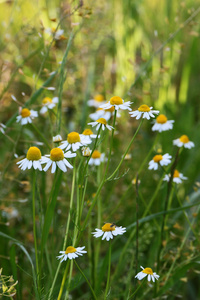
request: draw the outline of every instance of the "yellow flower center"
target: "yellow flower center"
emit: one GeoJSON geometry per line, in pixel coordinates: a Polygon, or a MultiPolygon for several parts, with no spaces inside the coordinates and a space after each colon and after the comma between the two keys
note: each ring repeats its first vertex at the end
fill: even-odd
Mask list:
{"type": "Polygon", "coordinates": [[[102,102],[104,99],[103,95],[99,94],[95,96],[94,99],[95,100],[99,102],[102,102]]]}
{"type": "Polygon", "coordinates": [[[114,106],[110,107],[111,108],[104,110],[110,112],[114,112],[115,110],[114,106]]]}
{"type": "Polygon", "coordinates": [[[67,141],[71,144],[75,143],[80,142],[80,135],[76,132],[72,132],[70,133],[69,133],[67,137],[67,141]]]}
{"type": "Polygon", "coordinates": [[[115,229],[115,225],[114,225],[111,223],[107,223],[102,227],[102,231],[106,232],[109,231],[114,231],[115,229]]]}
{"type": "Polygon", "coordinates": [[[101,157],[101,153],[97,150],[94,150],[93,155],[92,153],[92,158],[95,159],[100,158],[101,157]]]}
{"type": "Polygon", "coordinates": [[[143,273],[153,275],[153,272],[151,268],[144,268],[146,269],[142,270],[143,273]]]}
{"type": "Polygon", "coordinates": [[[73,253],[77,251],[77,249],[71,246],[68,246],[66,249],[65,254],[73,253]]]}
{"type": "Polygon", "coordinates": [[[38,160],[41,159],[41,152],[39,148],[35,147],[30,147],[27,153],[26,158],[30,161],[38,160]]]}
{"type": "Polygon", "coordinates": [[[179,140],[183,143],[184,143],[184,144],[189,142],[189,139],[187,135],[182,135],[179,140]]]}
{"type": "Polygon", "coordinates": [[[52,103],[52,99],[48,97],[46,97],[42,100],[42,104],[45,104],[43,105],[50,103],[52,103]]]}
{"type": "Polygon", "coordinates": [[[156,119],[157,123],[163,124],[167,122],[167,120],[168,120],[166,116],[162,114],[160,114],[156,119]]]}
{"type": "Polygon", "coordinates": [[[22,108],[21,114],[22,118],[25,118],[30,116],[31,114],[30,110],[26,108],[24,108],[23,110],[22,108]]]}
{"type": "Polygon", "coordinates": [[[96,120],[96,122],[106,125],[107,123],[105,119],[103,118],[99,118],[101,119],[96,120]]]}
{"type": "Polygon", "coordinates": [[[153,158],[154,162],[158,163],[159,162],[163,159],[163,156],[161,155],[155,155],[153,158]]]}
{"type": "Polygon", "coordinates": [[[115,96],[110,99],[110,104],[113,105],[118,105],[123,104],[123,99],[117,96],[115,96]]]}
{"type": "Polygon", "coordinates": [[[149,112],[150,110],[149,106],[148,106],[145,104],[141,105],[138,109],[138,111],[143,112],[149,112]]]}
{"type": "Polygon", "coordinates": [[[50,153],[50,159],[53,161],[59,161],[64,159],[64,155],[63,151],[59,148],[53,148],[50,153]]]}
{"type": "Polygon", "coordinates": [[[83,135],[90,135],[94,133],[90,130],[90,129],[86,129],[83,131],[83,135]]]}
{"type": "Polygon", "coordinates": [[[180,174],[177,169],[176,171],[175,169],[173,176],[173,178],[178,178],[180,174]]]}

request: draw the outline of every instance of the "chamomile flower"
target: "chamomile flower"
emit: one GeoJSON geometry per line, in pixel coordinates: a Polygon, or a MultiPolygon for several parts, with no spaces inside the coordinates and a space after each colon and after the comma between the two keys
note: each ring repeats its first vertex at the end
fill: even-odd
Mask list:
{"type": "Polygon", "coordinates": [[[92,99],[88,100],[87,104],[89,104],[87,105],[91,107],[95,107],[97,108],[103,103],[105,103],[105,100],[103,95],[99,94],[95,96],[94,99],[92,99]]]}
{"type": "Polygon", "coordinates": [[[26,108],[23,108],[21,111],[19,116],[17,116],[17,118],[16,122],[20,122],[22,124],[20,125],[25,125],[29,123],[32,123],[32,119],[35,119],[33,118],[38,117],[38,112],[33,110],[30,110],[26,108]]]}
{"type": "Polygon", "coordinates": [[[69,151],[65,153],[59,148],[53,148],[50,152],[50,154],[48,155],[44,155],[46,156],[42,158],[41,163],[42,164],[46,164],[45,168],[42,170],[46,172],[52,165],[51,173],[55,173],[57,167],[61,169],[63,172],[67,172],[67,167],[71,169],[74,167],[65,159],[67,158],[71,158],[76,156],[76,153],[71,153],[71,151],[69,151]]]}
{"type": "Polygon", "coordinates": [[[152,169],[157,170],[160,163],[161,166],[165,166],[171,163],[171,160],[172,156],[167,153],[163,155],[158,154],[154,156],[152,160],[149,162],[149,166],[148,169],[150,170],[152,169]]]}
{"type": "Polygon", "coordinates": [[[89,137],[84,135],[78,135],[80,134],[76,132],[72,132],[68,134],[67,139],[67,140],[62,142],[62,143],[59,147],[59,148],[67,150],[72,149],[73,152],[77,151],[80,147],[85,146],[91,143],[91,139],[87,138],[89,137]]]}
{"type": "Polygon", "coordinates": [[[122,235],[126,232],[126,228],[121,226],[119,227],[112,223],[107,223],[101,228],[103,229],[99,229],[95,228],[96,232],[92,232],[93,236],[97,238],[103,236],[102,239],[102,240],[106,239],[108,242],[111,239],[113,239],[113,237],[118,235],[122,235]]]}
{"type": "Polygon", "coordinates": [[[65,30],[60,29],[56,31],[56,29],[54,28],[47,28],[46,27],[45,32],[54,37],[55,40],[64,40],[67,38],[63,35],[64,31],[65,30]]]}
{"type": "MultiPolygon", "coordinates": [[[[95,121],[96,120],[100,118],[102,118],[106,119],[107,122],[114,114],[115,110],[114,106],[113,106],[110,108],[105,110],[101,108],[98,108],[97,111],[89,115],[90,118],[95,121]]],[[[116,115],[118,118],[122,116],[121,115],[118,110],[116,115]]]]}
{"type": "Polygon", "coordinates": [[[38,169],[41,171],[42,171],[41,160],[42,158],[40,149],[36,147],[30,147],[28,151],[27,152],[26,158],[23,159],[18,162],[17,163],[18,167],[23,170],[30,169],[33,167],[35,170],[38,169]]]}
{"type": "Polygon", "coordinates": [[[56,105],[58,102],[58,97],[55,97],[51,99],[52,98],[46,97],[42,100],[42,104],[43,106],[40,110],[40,114],[45,114],[48,110],[49,109],[53,109],[56,105]]]}
{"type": "Polygon", "coordinates": [[[122,109],[123,110],[127,110],[131,111],[132,109],[131,110],[130,105],[134,102],[126,101],[128,102],[124,102],[124,100],[118,96],[115,96],[111,98],[107,103],[100,106],[100,108],[102,108],[106,110],[106,109],[110,109],[112,106],[116,110],[122,109]]]}
{"type": "Polygon", "coordinates": [[[85,157],[89,157],[91,153],[91,151],[89,147],[84,146],[83,148],[82,146],[81,152],[82,150],[82,155],[85,157]]]}
{"type": "Polygon", "coordinates": [[[158,280],[160,276],[158,275],[154,272],[153,272],[151,268],[144,268],[141,266],[140,266],[143,270],[136,275],[135,278],[139,279],[137,280],[142,280],[143,278],[147,276],[147,279],[150,283],[151,279],[154,283],[156,278],[156,280],[158,280]]]}
{"type": "Polygon", "coordinates": [[[60,263],[61,262],[66,261],[68,259],[74,259],[78,257],[78,256],[82,256],[84,254],[88,252],[82,249],[86,248],[84,247],[86,246],[74,248],[73,246],[68,246],[65,251],[60,251],[58,252],[62,255],[57,256],[58,259],[61,259],[60,263]]]}
{"type": "Polygon", "coordinates": [[[193,142],[189,140],[188,136],[186,135],[182,135],[180,138],[173,140],[173,145],[175,145],[179,147],[183,147],[182,146],[185,148],[190,149],[195,146],[193,142]]]}
{"type": "Polygon", "coordinates": [[[80,137],[86,138],[87,136],[88,140],[90,140],[92,142],[91,138],[95,139],[97,136],[97,135],[93,133],[91,129],[85,129],[81,135],[80,133],[80,137]]]}
{"type": "MultiPolygon", "coordinates": [[[[173,182],[178,184],[182,183],[183,180],[187,180],[188,178],[186,177],[181,173],[177,170],[175,170],[173,176],[173,182]]],[[[167,176],[167,173],[163,179],[163,181],[165,181],[169,182],[171,174],[168,174],[167,176]]]]}
{"type": "Polygon", "coordinates": [[[161,132],[169,130],[173,128],[173,126],[174,120],[168,120],[166,116],[164,114],[160,114],[156,119],[156,120],[152,128],[152,131],[156,131],[161,132]]]}
{"type": "Polygon", "coordinates": [[[145,118],[149,120],[152,116],[153,119],[155,117],[154,114],[159,114],[159,111],[157,110],[152,110],[153,107],[150,107],[145,104],[144,104],[142,105],[138,108],[138,110],[130,112],[131,117],[136,117],[137,120],[141,118],[141,116],[144,120],[145,118]]]}
{"type": "Polygon", "coordinates": [[[100,153],[98,150],[94,150],[94,152],[93,152],[88,164],[90,165],[94,165],[96,166],[100,165],[101,162],[105,161],[105,155],[104,153],[100,153]]]}
{"type": "Polygon", "coordinates": [[[96,130],[99,130],[100,126],[102,126],[102,130],[104,130],[106,128],[109,130],[114,129],[112,126],[108,125],[106,120],[104,118],[100,118],[94,122],[91,122],[87,124],[92,126],[92,127],[96,126],[96,130]]]}
{"type": "Polygon", "coordinates": [[[56,143],[63,141],[62,140],[62,139],[61,135],[57,135],[53,137],[53,142],[56,143]]]}

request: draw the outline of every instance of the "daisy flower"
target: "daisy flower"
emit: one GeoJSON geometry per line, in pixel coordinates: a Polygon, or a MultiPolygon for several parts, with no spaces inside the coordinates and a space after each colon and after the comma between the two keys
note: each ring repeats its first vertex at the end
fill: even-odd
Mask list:
{"type": "Polygon", "coordinates": [[[90,142],[92,142],[91,138],[95,138],[94,139],[98,136],[95,134],[93,134],[92,130],[88,129],[85,129],[81,135],[80,133],[80,137],[86,138],[87,137],[89,141],[90,139],[90,142]]]}
{"type": "Polygon", "coordinates": [[[152,131],[156,131],[160,132],[169,130],[173,128],[173,126],[174,120],[168,120],[166,116],[164,114],[160,114],[156,119],[156,120],[152,128],[152,131]]]}
{"type": "Polygon", "coordinates": [[[30,169],[33,167],[35,170],[38,169],[41,171],[42,171],[41,160],[42,158],[40,149],[36,147],[30,147],[28,151],[27,152],[26,158],[23,159],[18,162],[17,163],[18,167],[23,170],[30,169]]]}
{"type": "Polygon", "coordinates": [[[23,125],[26,125],[28,123],[32,123],[32,119],[35,119],[33,118],[38,117],[38,112],[33,110],[30,110],[26,108],[23,108],[21,111],[20,115],[18,116],[17,117],[17,118],[16,122],[20,122],[22,126],[23,125]]]}
{"type": "MultiPolygon", "coordinates": [[[[187,180],[188,178],[182,175],[184,174],[181,173],[177,170],[175,170],[173,176],[173,182],[178,184],[183,182],[181,181],[183,180],[187,180]]],[[[169,182],[171,174],[167,175],[165,175],[165,178],[164,176],[163,181],[165,181],[169,182]]]]}
{"type": "Polygon", "coordinates": [[[137,280],[142,280],[143,278],[147,276],[147,279],[150,283],[151,279],[154,283],[156,278],[156,280],[158,280],[160,276],[158,275],[154,272],[153,272],[151,268],[144,268],[141,266],[140,266],[143,270],[136,275],[135,278],[139,279],[137,280]]]}
{"type": "Polygon", "coordinates": [[[63,141],[62,140],[62,139],[61,135],[57,135],[53,137],[53,142],[56,143],[63,141]]]}
{"type": "Polygon", "coordinates": [[[90,165],[94,165],[96,166],[101,165],[99,164],[105,160],[105,155],[104,153],[100,153],[98,150],[94,150],[94,151],[90,159],[88,164],[90,165]]]}
{"type": "Polygon", "coordinates": [[[0,132],[3,134],[5,134],[5,130],[6,126],[2,123],[0,123],[0,132]]]}
{"type": "Polygon", "coordinates": [[[54,28],[47,28],[46,27],[45,32],[54,37],[55,40],[64,40],[67,38],[63,35],[64,31],[65,30],[60,29],[56,31],[56,29],[54,28]]]}
{"type": "Polygon", "coordinates": [[[115,110],[121,109],[124,110],[128,109],[129,111],[133,110],[129,107],[133,102],[128,101],[126,102],[121,98],[117,96],[115,96],[111,98],[107,103],[100,106],[100,108],[107,109],[111,109],[109,108],[114,107],[115,110]]]}
{"type": "MultiPolygon", "coordinates": [[[[90,118],[95,121],[96,120],[100,118],[102,118],[106,119],[107,122],[114,114],[115,109],[113,105],[111,108],[105,110],[101,108],[98,108],[96,112],[89,115],[90,118]]],[[[121,115],[118,110],[117,113],[116,117],[117,115],[117,117],[121,117],[121,115]]]]}
{"type": "Polygon", "coordinates": [[[137,120],[141,118],[142,116],[143,120],[145,118],[149,120],[151,116],[153,118],[155,117],[154,114],[159,114],[159,111],[157,110],[152,110],[153,107],[150,107],[145,104],[141,105],[138,109],[138,110],[131,112],[130,113],[131,117],[136,117],[137,120]]]}
{"type": "Polygon", "coordinates": [[[59,259],[61,259],[60,263],[61,262],[66,261],[68,257],[69,260],[74,259],[78,257],[78,256],[82,256],[84,254],[88,252],[82,249],[86,248],[84,247],[86,246],[74,248],[73,246],[68,246],[65,251],[60,251],[58,252],[62,255],[56,257],[59,259]]]}
{"type": "Polygon", "coordinates": [[[172,156],[167,153],[163,155],[161,155],[159,154],[154,156],[152,160],[149,162],[149,166],[148,169],[150,170],[152,169],[157,170],[160,163],[161,166],[165,166],[169,164],[170,162],[171,164],[171,160],[172,156]]]}
{"type": "Polygon", "coordinates": [[[109,130],[114,129],[112,126],[108,125],[106,120],[104,118],[100,118],[94,122],[91,122],[87,124],[92,126],[92,127],[96,126],[96,130],[99,130],[100,126],[102,126],[102,130],[104,130],[106,128],[109,130]]]}
{"type": "Polygon", "coordinates": [[[51,173],[55,173],[57,167],[61,169],[63,172],[67,172],[67,167],[71,169],[74,167],[65,159],[68,158],[75,157],[76,155],[76,153],[71,153],[71,151],[69,151],[65,153],[59,148],[54,148],[50,151],[50,155],[44,155],[46,156],[42,158],[41,163],[42,164],[46,164],[45,168],[42,170],[46,172],[51,166],[52,165],[51,173]]]}
{"type": "Polygon", "coordinates": [[[53,109],[56,105],[57,102],[58,104],[58,97],[55,97],[51,99],[52,98],[46,97],[42,100],[42,104],[43,106],[40,111],[40,114],[45,114],[48,110],[49,109],[53,109]]]}
{"type": "Polygon", "coordinates": [[[190,149],[195,146],[193,142],[189,140],[188,136],[186,135],[182,135],[180,138],[173,140],[173,145],[175,145],[179,147],[182,147],[190,149]]]}
{"type": "Polygon", "coordinates": [[[101,228],[103,229],[99,229],[95,228],[96,232],[92,232],[93,236],[97,238],[103,236],[102,239],[102,240],[106,239],[108,241],[114,237],[115,236],[124,234],[126,232],[126,228],[121,226],[119,227],[112,223],[107,223],[101,228]]]}
{"type": "Polygon", "coordinates": [[[82,149],[82,155],[85,157],[89,157],[91,153],[91,151],[89,147],[82,147],[81,151],[82,149]]]}
{"type": "Polygon", "coordinates": [[[62,149],[68,150],[72,148],[72,151],[76,151],[81,147],[91,143],[91,139],[87,138],[89,137],[84,135],[78,135],[80,134],[76,132],[72,132],[68,134],[67,139],[67,140],[62,142],[62,144],[58,147],[62,149]]]}
{"type": "Polygon", "coordinates": [[[87,105],[91,107],[95,107],[97,108],[103,103],[105,103],[105,100],[103,95],[99,94],[95,96],[94,99],[92,99],[88,100],[87,104],[89,104],[87,105]]]}

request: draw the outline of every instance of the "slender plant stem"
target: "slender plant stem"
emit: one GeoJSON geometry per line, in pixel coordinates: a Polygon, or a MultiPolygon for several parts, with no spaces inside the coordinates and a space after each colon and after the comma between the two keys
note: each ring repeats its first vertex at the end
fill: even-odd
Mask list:
{"type": "Polygon", "coordinates": [[[67,273],[68,275],[69,260],[68,260],[65,270],[62,280],[61,285],[58,296],[57,300],[60,300],[63,292],[64,286],[66,281],[67,273]]]}
{"type": "Polygon", "coordinates": [[[139,131],[139,129],[140,129],[143,122],[143,119],[142,119],[135,133],[128,146],[120,162],[115,170],[107,179],[107,181],[112,179],[118,171],[120,167],[123,162],[125,157],[129,150],[136,136],[139,131]]]}
{"type": "Polygon", "coordinates": [[[142,282],[137,288],[131,296],[129,296],[128,300],[132,299],[136,294],[140,288],[141,288],[144,283],[144,279],[142,282]]]}
{"type": "Polygon", "coordinates": [[[51,150],[51,148],[48,142],[44,136],[38,128],[32,123],[31,124],[33,128],[41,138],[42,140],[49,150],[51,150]]]}
{"type": "Polygon", "coordinates": [[[106,300],[108,295],[110,283],[110,277],[111,261],[111,239],[109,242],[109,247],[108,262],[108,269],[107,280],[106,287],[105,291],[104,300],[106,300]]]}
{"type": "Polygon", "coordinates": [[[71,282],[72,275],[73,265],[73,260],[71,260],[70,265],[70,270],[69,274],[68,283],[67,290],[65,295],[64,300],[68,300],[69,291],[71,282]]]}
{"type": "Polygon", "coordinates": [[[138,271],[138,259],[139,243],[139,188],[138,179],[138,175],[137,173],[136,180],[136,251],[135,264],[136,274],[138,271]]]}
{"type": "Polygon", "coordinates": [[[33,230],[34,240],[35,254],[36,266],[36,270],[38,282],[38,288],[39,286],[40,278],[39,271],[38,254],[37,246],[37,242],[36,225],[36,221],[35,204],[35,195],[36,179],[36,172],[33,168],[32,179],[32,206],[33,222],[33,230]]]}
{"type": "Polygon", "coordinates": [[[77,263],[75,259],[74,261],[75,263],[80,272],[86,281],[90,289],[94,299],[96,300],[97,298],[93,289],[90,283],[85,275],[77,263]]]}

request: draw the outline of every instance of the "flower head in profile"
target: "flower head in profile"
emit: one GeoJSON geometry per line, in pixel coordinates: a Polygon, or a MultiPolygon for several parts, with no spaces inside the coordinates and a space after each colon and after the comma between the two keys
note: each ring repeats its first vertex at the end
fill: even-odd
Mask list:
{"type": "Polygon", "coordinates": [[[59,148],[67,150],[72,149],[73,152],[77,151],[80,147],[85,146],[91,143],[91,139],[87,138],[89,137],[85,135],[78,135],[80,134],[76,132],[72,132],[68,134],[67,139],[66,141],[63,141],[59,147],[59,148]]]}
{"type": "Polygon", "coordinates": [[[189,140],[188,136],[186,135],[182,135],[180,138],[173,140],[173,145],[175,145],[179,147],[183,147],[182,146],[185,148],[190,149],[194,147],[195,146],[193,142],[189,140]]]}
{"type": "Polygon", "coordinates": [[[33,110],[30,110],[26,108],[23,108],[21,111],[19,116],[17,116],[17,118],[16,122],[20,122],[22,124],[20,125],[25,125],[29,123],[32,123],[32,119],[35,119],[33,118],[38,117],[38,112],[33,110]]]}
{"type": "MultiPolygon", "coordinates": [[[[182,183],[183,180],[187,180],[188,178],[186,177],[181,173],[177,170],[175,170],[173,176],[173,182],[178,184],[182,183]]],[[[167,173],[163,179],[163,181],[165,181],[169,182],[171,174],[168,174],[167,176],[167,173]]]]}
{"type": "Polygon", "coordinates": [[[86,248],[84,247],[86,246],[74,248],[73,246],[68,246],[65,251],[60,251],[58,252],[62,255],[57,256],[58,259],[61,259],[60,263],[61,262],[66,261],[68,259],[74,259],[78,257],[78,256],[82,256],[84,254],[88,252],[82,249],[86,248]]]}
{"type": "Polygon", "coordinates": [[[56,28],[46,28],[45,31],[46,33],[54,37],[55,40],[66,40],[66,37],[63,35],[64,31],[65,30],[60,29],[56,30],[56,28]]]}
{"type": "Polygon", "coordinates": [[[122,235],[126,232],[126,228],[121,226],[119,227],[117,226],[113,223],[107,223],[101,228],[103,229],[99,229],[95,228],[96,232],[92,232],[93,236],[97,238],[103,236],[102,239],[102,240],[106,239],[108,242],[111,239],[113,239],[113,237],[118,235],[122,235]]]}
{"type": "Polygon", "coordinates": [[[55,97],[51,99],[52,98],[46,97],[42,100],[42,106],[43,106],[40,111],[40,114],[45,114],[48,110],[49,109],[53,109],[56,105],[58,102],[58,97],[55,97]]]}
{"type": "Polygon", "coordinates": [[[100,165],[101,162],[105,161],[105,155],[104,153],[100,153],[98,150],[94,150],[94,152],[93,152],[88,164],[90,165],[94,165],[96,166],[100,165]]]}
{"type": "Polygon", "coordinates": [[[95,107],[97,108],[101,105],[103,104],[101,103],[105,103],[105,100],[103,95],[99,94],[95,95],[94,99],[92,99],[88,100],[87,104],[89,104],[87,105],[91,107],[95,107]]]}
{"type": "Polygon", "coordinates": [[[106,128],[109,130],[114,129],[112,126],[108,125],[106,120],[103,118],[101,118],[99,119],[94,122],[91,122],[87,124],[92,126],[92,127],[96,126],[96,130],[99,130],[100,126],[102,126],[102,130],[104,130],[106,128]]]}
{"type": "Polygon", "coordinates": [[[130,112],[131,117],[136,117],[137,120],[141,118],[141,116],[144,120],[145,118],[149,120],[151,118],[155,118],[154,114],[159,114],[159,111],[157,110],[152,110],[153,107],[150,107],[145,104],[141,105],[138,109],[138,110],[130,112]]]}
{"type": "Polygon", "coordinates": [[[54,143],[58,143],[62,141],[62,139],[61,135],[57,135],[53,137],[53,141],[54,143]]]}
{"type": "MultiPolygon", "coordinates": [[[[112,108],[107,109],[97,108],[96,112],[93,113],[89,115],[90,118],[95,121],[96,120],[100,118],[102,118],[106,119],[107,122],[114,114],[115,110],[114,106],[110,107],[112,108]]],[[[118,109],[116,116],[119,117],[117,118],[121,117],[121,115],[118,109]]]]}
{"type": "Polygon", "coordinates": [[[42,158],[40,149],[36,147],[30,147],[28,151],[27,152],[26,158],[23,159],[18,162],[17,163],[18,167],[23,170],[30,169],[33,167],[35,170],[38,169],[41,171],[42,171],[41,160],[42,158]]]}
{"type": "Polygon", "coordinates": [[[156,119],[156,120],[152,128],[152,131],[156,131],[161,132],[169,130],[173,128],[173,126],[174,120],[168,120],[166,116],[164,114],[160,114],[156,119]]]}
{"type": "Polygon", "coordinates": [[[132,109],[131,110],[130,105],[134,102],[126,101],[128,102],[124,102],[124,100],[118,96],[115,96],[111,98],[107,103],[100,106],[100,108],[102,108],[106,110],[106,109],[110,109],[112,106],[116,110],[122,109],[123,110],[127,110],[131,111],[132,109]]]}
{"type": "Polygon", "coordinates": [[[76,156],[76,153],[71,153],[71,151],[69,151],[65,153],[59,148],[53,148],[50,152],[50,154],[48,155],[44,155],[46,156],[42,158],[41,163],[41,164],[45,164],[46,162],[46,165],[43,170],[46,172],[52,165],[51,173],[55,173],[57,167],[63,171],[63,172],[67,172],[67,167],[71,169],[74,167],[68,162],[66,158],[71,158],[76,156]]]}
{"type": "Polygon", "coordinates": [[[171,163],[171,160],[172,156],[167,153],[163,155],[158,154],[154,156],[152,160],[149,162],[149,166],[148,169],[150,170],[152,169],[157,170],[160,163],[161,166],[165,166],[171,163]]]}
{"type": "Polygon", "coordinates": [[[92,142],[92,139],[91,138],[95,139],[97,136],[97,135],[93,133],[91,129],[85,129],[81,135],[80,133],[80,137],[87,138],[89,138],[87,139],[91,141],[89,142],[92,142]]]}
{"type": "Polygon", "coordinates": [[[84,146],[83,148],[82,146],[81,152],[82,150],[82,155],[85,157],[89,157],[91,153],[91,151],[89,147],[84,146]]]}
{"type": "Polygon", "coordinates": [[[143,270],[136,275],[135,278],[139,279],[137,280],[142,280],[143,278],[147,276],[147,279],[150,283],[151,279],[154,283],[156,278],[156,280],[158,280],[160,276],[158,275],[154,272],[153,272],[151,268],[144,268],[141,266],[140,266],[143,270]]]}

